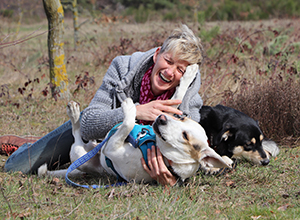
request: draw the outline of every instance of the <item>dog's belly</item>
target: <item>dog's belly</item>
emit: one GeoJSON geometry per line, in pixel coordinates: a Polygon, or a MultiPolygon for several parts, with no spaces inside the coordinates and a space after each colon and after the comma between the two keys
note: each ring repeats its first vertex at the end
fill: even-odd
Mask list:
{"type": "Polygon", "coordinates": [[[109,158],[112,162],[114,168],[121,177],[129,182],[133,180],[137,182],[149,182],[153,180],[148,173],[144,170],[142,166],[141,159],[143,157],[141,152],[139,148],[134,148],[131,144],[127,143],[117,149],[112,149],[109,145],[109,141],[101,153],[101,164],[106,171],[110,174],[116,176],[116,174],[106,163],[105,156],[109,158]]]}

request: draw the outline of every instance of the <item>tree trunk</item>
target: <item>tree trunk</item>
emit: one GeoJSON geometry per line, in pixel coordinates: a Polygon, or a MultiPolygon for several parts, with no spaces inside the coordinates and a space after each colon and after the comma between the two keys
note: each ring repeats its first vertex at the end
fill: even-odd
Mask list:
{"type": "Polygon", "coordinates": [[[79,28],[78,21],[78,15],[77,0],[73,0],[72,5],[73,18],[74,32],[74,48],[76,51],[78,44],[79,46],[79,41],[78,32],[79,28]]]}
{"type": "Polygon", "coordinates": [[[56,100],[58,96],[63,97],[68,97],[68,91],[67,87],[68,83],[68,78],[66,70],[65,60],[64,49],[63,50],[64,44],[63,38],[64,32],[64,12],[60,0],[43,0],[44,9],[48,20],[48,27],[49,31],[48,36],[48,47],[50,70],[50,77],[52,97],[54,97],[56,100]]]}

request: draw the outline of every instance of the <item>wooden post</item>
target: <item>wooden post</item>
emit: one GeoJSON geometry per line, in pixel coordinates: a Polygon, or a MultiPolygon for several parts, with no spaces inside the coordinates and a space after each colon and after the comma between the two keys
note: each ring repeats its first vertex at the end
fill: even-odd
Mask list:
{"type": "Polygon", "coordinates": [[[63,97],[67,97],[69,94],[67,87],[68,83],[68,78],[66,70],[64,50],[64,42],[63,38],[64,32],[64,12],[60,0],[43,0],[44,9],[48,20],[48,31],[49,29],[48,38],[48,47],[50,70],[50,77],[52,97],[57,98],[57,96],[63,97]]]}

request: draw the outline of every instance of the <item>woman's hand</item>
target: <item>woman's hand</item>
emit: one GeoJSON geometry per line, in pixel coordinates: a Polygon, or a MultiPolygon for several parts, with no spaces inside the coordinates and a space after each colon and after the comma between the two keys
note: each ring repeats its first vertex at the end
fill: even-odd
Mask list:
{"type": "Polygon", "coordinates": [[[157,117],[158,116],[164,112],[166,113],[182,115],[182,112],[179,110],[171,106],[181,104],[181,100],[155,100],[145,104],[141,105],[137,105],[136,108],[137,112],[136,113],[136,119],[140,120],[149,121],[154,121],[157,117]]]}
{"type": "Polygon", "coordinates": [[[175,176],[173,176],[166,166],[163,160],[163,157],[158,147],[157,150],[157,155],[156,152],[156,147],[153,145],[151,150],[147,148],[147,154],[149,169],[145,162],[144,158],[141,158],[142,165],[145,171],[155,180],[161,184],[165,186],[168,185],[174,186],[176,184],[177,180],[175,176]]]}

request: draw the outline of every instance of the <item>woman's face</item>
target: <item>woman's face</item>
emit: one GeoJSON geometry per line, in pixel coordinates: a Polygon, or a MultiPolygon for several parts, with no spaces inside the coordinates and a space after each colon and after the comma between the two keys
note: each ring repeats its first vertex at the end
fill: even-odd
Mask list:
{"type": "Polygon", "coordinates": [[[161,94],[168,90],[169,90],[175,87],[179,84],[180,80],[180,79],[183,75],[189,63],[186,61],[179,60],[174,57],[172,53],[165,52],[163,53],[158,53],[160,52],[160,48],[158,48],[155,53],[153,57],[154,65],[151,75],[151,86],[153,94],[156,96],[161,94]]]}

